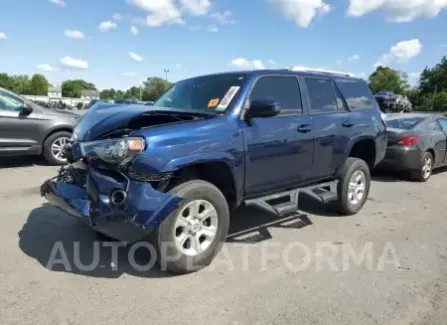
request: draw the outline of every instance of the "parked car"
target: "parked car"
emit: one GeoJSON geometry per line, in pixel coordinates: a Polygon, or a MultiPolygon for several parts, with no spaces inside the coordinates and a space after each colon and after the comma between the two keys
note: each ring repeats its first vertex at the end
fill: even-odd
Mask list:
{"type": "Polygon", "coordinates": [[[387,121],[388,145],[385,157],[377,168],[408,172],[409,176],[413,179],[421,182],[425,182],[430,178],[433,169],[447,165],[447,159],[446,153],[447,145],[447,118],[441,114],[410,113],[391,116],[388,116],[387,121]]]}
{"type": "Polygon", "coordinates": [[[390,113],[395,112],[395,110],[397,102],[397,95],[390,91],[380,91],[375,94],[375,97],[382,111],[386,113],[390,113]]]}
{"type": "Polygon", "coordinates": [[[73,141],[67,148],[66,155],[72,166],[61,169],[57,179],[48,180],[41,186],[41,193],[54,205],[82,220],[99,232],[124,242],[133,242],[149,237],[155,245],[159,261],[170,271],[184,273],[199,269],[209,264],[219,251],[229,229],[229,211],[243,204],[261,207],[280,216],[297,213],[299,193],[306,193],[321,203],[331,203],[341,215],[355,215],[363,206],[370,190],[370,170],[384,157],[386,148],[386,128],[375,98],[364,80],[343,75],[309,71],[261,70],[200,76],[178,82],[157,100],[153,107],[125,105],[100,108],[86,113],[74,130],[73,141]]]}
{"type": "Polygon", "coordinates": [[[412,110],[412,105],[407,96],[401,95],[396,95],[396,101],[395,110],[401,112],[411,112],[412,110]]]}
{"type": "Polygon", "coordinates": [[[70,138],[74,127],[80,115],[70,111],[44,108],[23,97],[0,87],[0,156],[27,155],[43,155],[47,162],[53,165],[61,165],[66,164],[66,160],[62,155],[63,148],[70,138]]]}

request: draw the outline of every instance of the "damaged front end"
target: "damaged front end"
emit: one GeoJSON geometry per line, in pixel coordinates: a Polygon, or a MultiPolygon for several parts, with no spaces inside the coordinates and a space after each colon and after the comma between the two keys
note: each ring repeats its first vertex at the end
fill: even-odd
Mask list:
{"type": "MultiPolygon", "coordinates": [[[[97,231],[115,239],[126,242],[132,242],[142,239],[158,226],[176,207],[180,199],[163,192],[159,189],[160,184],[167,181],[170,175],[153,175],[151,183],[148,175],[138,175],[147,179],[136,180],[136,175],[127,176],[122,168],[125,164],[118,168],[105,168],[106,163],[102,160],[102,164],[94,163],[95,159],[83,157],[70,165],[61,168],[57,176],[46,181],[41,187],[41,194],[53,205],[75,217],[85,222],[97,231]]],[[[77,144],[67,150],[75,157],[77,144]]],[[[86,156],[85,147],[79,151],[86,156]]],[[[109,166],[114,156],[109,156],[109,166]]],[[[99,149],[94,154],[101,154],[99,149]]]]}

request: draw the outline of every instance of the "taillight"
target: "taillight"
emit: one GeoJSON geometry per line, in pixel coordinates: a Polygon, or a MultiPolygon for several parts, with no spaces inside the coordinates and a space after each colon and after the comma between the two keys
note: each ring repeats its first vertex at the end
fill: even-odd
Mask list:
{"type": "Polygon", "coordinates": [[[414,145],[419,141],[420,137],[419,135],[409,135],[411,136],[406,136],[402,137],[398,143],[400,145],[408,146],[412,146],[414,145]]]}

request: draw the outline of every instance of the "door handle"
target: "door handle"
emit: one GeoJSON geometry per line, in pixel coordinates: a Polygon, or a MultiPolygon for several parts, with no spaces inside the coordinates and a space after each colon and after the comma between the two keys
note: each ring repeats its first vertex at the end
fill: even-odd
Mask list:
{"type": "Polygon", "coordinates": [[[298,127],[297,131],[301,133],[307,133],[311,131],[312,130],[311,125],[307,124],[303,124],[298,127]]]}
{"type": "Polygon", "coordinates": [[[342,122],[342,126],[345,127],[351,127],[355,124],[349,120],[345,120],[342,122]]]}

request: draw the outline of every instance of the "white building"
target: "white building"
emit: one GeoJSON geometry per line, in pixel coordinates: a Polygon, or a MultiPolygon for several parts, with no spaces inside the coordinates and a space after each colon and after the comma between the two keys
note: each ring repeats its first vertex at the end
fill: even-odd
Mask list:
{"type": "Polygon", "coordinates": [[[86,100],[100,99],[100,93],[99,91],[87,90],[83,90],[81,93],[81,99],[86,100]]]}
{"type": "Polygon", "coordinates": [[[62,91],[60,87],[49,87],[48,90],[47,96],[51,98],[62,98],[62,91]]]}

